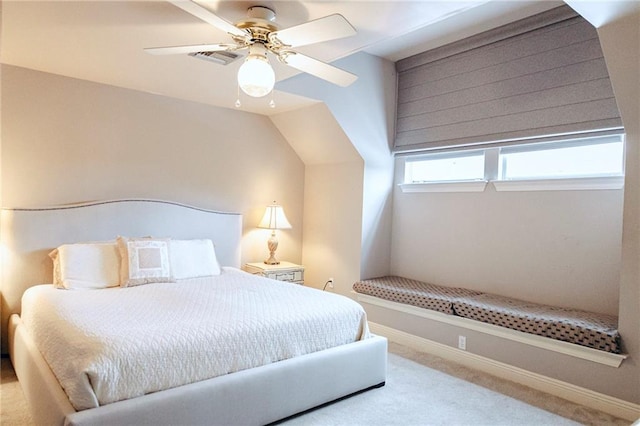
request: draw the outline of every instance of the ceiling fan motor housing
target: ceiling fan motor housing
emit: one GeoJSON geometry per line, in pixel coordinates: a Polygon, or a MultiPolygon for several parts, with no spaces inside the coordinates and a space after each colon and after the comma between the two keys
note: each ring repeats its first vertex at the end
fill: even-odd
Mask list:
{"type": "Polygon", "coordinates": [[[252,6],[247,11],[247,18],[236,23],[236,27],[250,31],[252,42],[269,43],[269,33],[277,31],[279,27],[275,22],[275,13],[273,10],[263,6],[252,6]]]}

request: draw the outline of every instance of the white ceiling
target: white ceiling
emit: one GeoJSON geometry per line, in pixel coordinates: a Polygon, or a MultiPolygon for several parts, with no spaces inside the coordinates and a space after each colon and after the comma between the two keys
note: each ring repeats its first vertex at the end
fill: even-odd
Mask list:
{"type": "MultiPolygon", "coordinates": [[[[168,56],[153,56],[144,52],[142,48],[206,43],[231,42],[229,36],[169,3],[162,1],[5,1],[1,2],[2,22],[0,59],[3,63],[121,87],[233,109],[237,96],[236,74],[242,60],[224,66],[182,55],[168,56]]],[[[243,18],[249,6],[258,5],[268,6],[276,11],[278,25],[285,28],[334,13],[341,13],[357,30],[357,36],[299,48],[302,53],[329,62],[362,51],[394,61],[563,4],[559,1],[416,0],[408,1],[359,0],[353,1],[274,1],[255,0],[251,1],[202,1],[198,2],[232,23],[243,18]]],[[[242,110],[269,115],[309,105],[315,101],[275,90],[276,109],[268,108],[269,98],[254,99],[241,95],[242,110]]],[[[295,75],[295,70],[271,60],[279,81],[295,75]]]]}

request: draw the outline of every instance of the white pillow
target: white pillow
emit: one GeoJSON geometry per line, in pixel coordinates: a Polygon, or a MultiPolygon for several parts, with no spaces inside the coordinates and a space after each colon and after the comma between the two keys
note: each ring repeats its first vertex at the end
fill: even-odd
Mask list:
{"type": "Polygon", "coordinates": [[[118,286],[120,281],[119,273],[120,267],[120,256],[115,242],[97,242],[89,243],[65,244],[52,251],[49,255],[54,262],[54,286],[58,288],[73,289],[97,289],[118,286]]]}
{"type": "Polygon", "coordinates": [[[139,238],[127,238],[119,236],[116,240],[120,254],[121,261],[120,274],[120,286],[125,287],[149,283],[166,282],[173,282],[169,257],[169,239],[139,238]]]}
{"type": "Polygon", "coordinates": [[[212,241],[207,239],[187,240],[172,240],[170,242],[170,259],[172,275],[175,279],[183,279],[219,275],[221,271],[216,256],[214,246],[212,241]]]}

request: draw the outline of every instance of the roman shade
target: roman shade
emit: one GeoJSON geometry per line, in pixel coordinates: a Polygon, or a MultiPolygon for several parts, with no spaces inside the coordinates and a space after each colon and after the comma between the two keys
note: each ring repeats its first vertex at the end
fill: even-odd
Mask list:
{"type": "Polygon", "coordinates": [[[396,65],[398,76],[397,117],[394,151],[398,153],[528,140],[532,138],[615,130],[620,131],[622,125],[596,29],[566,5],[493,30],[401,60],[396,65]]]}

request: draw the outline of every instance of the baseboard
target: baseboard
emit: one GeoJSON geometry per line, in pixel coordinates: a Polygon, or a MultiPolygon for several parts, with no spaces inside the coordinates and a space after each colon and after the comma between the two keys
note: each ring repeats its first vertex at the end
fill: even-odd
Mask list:
{"type": "Polygon", "coordinates": [[[640,419],[640,405],[636,404],[542,375],[471,353],[448,346],[379,324],[369,322],[370,328],[373,333],[386,337],[391,341],[404,345],[413,349],[429,353],[480,371],[533,388],[578,404],[599,410],[617,417],[632,421],[640,419]]]}

